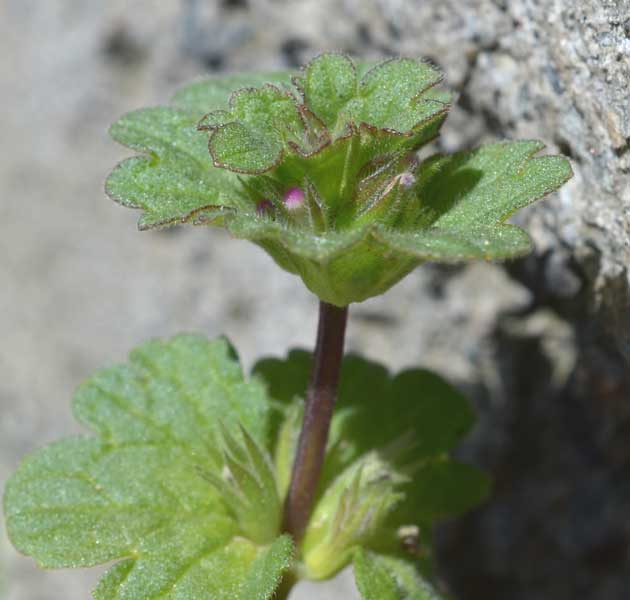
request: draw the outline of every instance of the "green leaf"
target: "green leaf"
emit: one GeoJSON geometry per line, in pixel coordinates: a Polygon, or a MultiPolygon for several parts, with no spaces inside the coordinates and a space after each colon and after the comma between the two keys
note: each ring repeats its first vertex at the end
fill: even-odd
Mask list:
{"type": "Polygon", "coordinates": [[[235,191],[233,174],[226,171],[209,179],[207,172],[201,169],[196,170],[188,163],[177,163],[172,161],[166,164],[142,157],[134,157],[121,162],[107,180],[106,191],[110,198],[128,207],[141,209],[145,211],[139,222],[139,230],[146,230],[181,223],[203,224],[210,223],[219,225],[235,208],[242,205],[241,190],[235,191]]]}
{"type": "Polygon", "coordinates": [[[96,432],[106,441],[114,444],[135,443],[167,443],[183,446],[199,454],[207,454],[217,447],[216,438],[220,425],[225,425],[236,431],[241,424],[260,444],[267,445],[269,409],[264,388],[257,380],[245,380],[232,348],[225,339],[209,341],[203,335],[177,335],[169,340],[155,340],[145,343],[131,352],[129,364],[99,371],[77,390],[73,404],[75,416],[79,422],[96,432]]]}
{"type": "MultiPolygon", "coordinates": [[[[51,568],[90,566],[115,559],[129,557],[156,546],[154,539],[163,531],[176,523],[175,530],[205,533],[220,544],[235,533],[235,528],[216,493],[197,473],[198,464],[205,462],[179,447],[138,442],[121,445],[110,445],[93,438],[75,438],[57,442],[27,458],[7,483],[4,500],[8,535],[17,549],[35,558],[42,567],[51,568]]],[[[201,541],[196,537],[186,536],[186,544],[193,546],[201,541]]]]}
{"type": "Polygon", "coordinates": [[[442,80],[442,74],[428,63],[412,59],[402,58],[386,61],[375,66],[366,73],[360,82],[358,99],[350,106],[349,111],[357,123],[365,122],[381,128],[404,132],[410,129],[444,107],[433,97],[423,99],[423,94],[442,80]]]}
{"type": "Polygon", "coordinates": [[[459,515],[479,505],[488,497],[491,487],[489,478],[481,471],[469,465],[443,458],[424,462],[414,471],[412,482],[404,488],[406,500],[397,512],[394,519],[399,526],[409,523],[429,523],[433,521],[459,515]]]}
{"type": "Polygon", "coordinates": [[[446,263],[477,259],[482,260],[498,260],[518,257],[529,253],[533,247],[528,233],[515,225],[498,225],[479,226],[458,229],[440,228],[432,228],[415,232],[404,232],[382,229],[376,233],[377,237],[393,250],[405,256],[415,257],[419,260],[433,260],[446,263]]]}
{"type": "Polygon", "coordinates": [[[196,130],[197,118],[188,113],[170,108],[153,108],[139,110],[124,116],[112,126],[110,132],[113,138],[125,145],[150,156],[132,158],[124,161],[112,172],[106,183],[106,192],[114,200],[126,206],[145,210],[139,225],[142,230],[182,222],[196,222],[200,214],[220,216],[230,209],[242,208],[249,205],[235,174],[212,166],[205,137],[196,130]]]}
{"type": "Polygon", "coordinates": [[[250,240],[265,249],[282,268],[301,277],[307,288],[324,301],[341,307],[383,293],[424,261],[506,260],[531,252],[528,235],[505,221],[518,210],[558,189],[571,175],[571,166],[564,157],[535,156],[544,146],[538,141],[503,142],[448,156],[434,156],[419,164],[415,152],[437,136],[451,104],[450,94],[439,87],[443,75],[427,62],[408,58],[393,59],[367,68],[340,54],[326,53],[311,61],[290,88],[288,74],[235,76],[196,84],[177,94],[172,108],[147,109],[126,116],[111,128],[116,140],[148,155],[123,162],[111,175],[105,188],[111,197],[122,204],[145,210],[139,226],[144,229],[176,223],[210,224],[226,227],[234,237],[250,240]],[[294,187],[302,188],[306,200],[301,210],[289,211],[284,204],[285,194],[294,187]],[[205,113],[198,128],[209,131],[209,144],[194,126],[205,113]]]}
{"type": "Polygon", "coordinates": [[[239,89],[257,87],[267,83],[272,83],[282,87],[288,86],[291,82],[291,72],[277,71],[273,72],[247,73],[239,73],[203,79],[188,85],[179,90],[172,99],[172,104],[194,116],[198,121],[209,112],[228,108],[228,101],[232,92],[239,89]]]}
{"type": "Polygon", "coordinates": [[[169,107],[156,107],[136,110],[125,115],[111,126],[110,134],[114,140],[127,147],[144,153],[159,156],[163,161],[183,159],[207,165],[207,146],[203,137],[196,132],[196,120],[189,113],[169,107]]]}
{"type": "Polygon", "coordinates": [[[306,66],[303,77],[299,82],[303,88],[306,105],[332,130],[341,131],[343,126],[337,126],[338,116],[345,106],[357,93],[357,75],[355,66],[347,56],[341,54],[327,53],[315,58],[306,66]]]}
{"type": "Polygon", "coordinates": [[[110,132],[115,141],[149,156],[135,157],[122,162],[109,176],[106,185],[106,192],[115,201],[125,206],[142,209],[144,213],[139,222],[140,229],[149,229],[180,223],[223,225],[225,216],[233,209],[252,210],[235,173],[214,167],[208,149],[207,136],[196,128],[205,113],[227,108],[230,95],[235,89],[267,83],[290,84],[290,74],[284,73],[242,74],[199,81],[180,90],[173,99],[173,108],[163,107],[143,109],[126,114],[111,127],[110,132]]]}
{"type": "Polygon", "coordinates": [[[336,137],[344,133],[346,124],[352,123],[354,127],[364,124],[376,129],[409,132],[438,113],[444,111],[450,101],[450,95],[431,89],[443,79],[441,73],[426,62],[412,59],[394,59],[377,64],[365,72],[358,83],[356,68],[350,59],[343,54],[327,53],[314,58],[305,68],[303,77],[297,79],[298,85],[302,88],[306,105],[334,132],[336,137]]]}
{"type": "Polygon", "coordinates": [[[358,548],[355,553],[354,562],[354,573],[357,586],[363,600],[400,600],[403,598],[398,585],[394,577],[387,572],[383,565],[379,564],[372,554],[358,548]]]}
{"type": "Polygon", "coordinates": [[[280,504],[270,460],[264,448],[269,444],[270,417],[267,394],[259,381],[244,379],[232,348],[222,339],[211,342],[201,336],[181,335],[166,341],[151,341],[132,351],[129,363],[100,371],[79,388],[74,399],[74,412],[79,421],[97,433],[99,437],[81,437],[59,441],[29,456],[6,484],[4,502],[8,533],[15,547],[48,568],[89,566],[118,559],[123,560],[108,573],[94,594],[97,599],[136,600],[162,598],[189,600],[208,594],[213,598],[230,600],[244,589],[260,600],[270,597],[292,555],[288,539],[276,539],[279,530],[280,504]],[[228,469],[237,493],[246,493],[249,521],[237,511],[225,486],[217,485],[228,469]]]}
{"type": "Polygon", "coordinates": [[[233,538],[220,546],[207,545],[193,555],[182,557],[175,553],[167,553],[168,548],[159,556],[124,561],[114,566],[100,582],[94,593],[95,600],[191,600],[199,598],[211,598],[215,600],[270,600],[281,580],[283,574],[292,564],[293,544],[287,536],[281,536],[268,547],[260,548],[241,538],[233,538]]]}
{"type": "MultiPolygon", "coordinates": [[[[467,433],[474,423],[474,415],[466,399],[456,390],[435,373],[421,369],[409,370],[392,377],[383,366],[356,355],[348,355],[343,360],[338,398],[332,422],[329,445],[334,453],[336,469],[347,466],[359,457],[373,449],[386,447],[403,436],[413,434],[414,442],[412,456],[414,460],[438,456],[449,450],[467,433]],[[342,439],[344,443],[335,448],[342,439]]],[[[269,392],[274,399],[288,406],[294,399],[304,397],[308,385],[312,356],[305,351],[293,350],[285,360],[272,358],[260,360],[253,371],[267,383],[269,392]]],[[[272,426],[275,430],[279,424],[276,419],[272,426]]]]}
{"type": "Polygon", "coordinates": [[[444,230],[452,229],[456,232],[465,229],[473,231],[478,227],[492,226],[503,222],[518,210],[558,189],[572,176],[571,164],[562,156],[533,156],[545,147],[540,141],[517,141],[491,144],[469,152],[463,152],[448,156],[429,159],[426,164],[430,174],[419,190],[424,213],[433,213],[432,225],[444,230]]]}
{"type": "Polygon", "coordinates": [[[233,93],[230,99],[229,110],[210,113],[200,123],[199,128],[211,130],[209,149],[215,165],[235,172],[252,174],[265,172],[277,165],[281,160],[289,142],[298,143],[304,136],[304,125],[294,99],[289,93],[284,92],[272,85],[267,84],[259,88],[244,89],[233,93]]]}
{"type": "Polygon", "coordinates": [[[263,173],[279,163],[282,157],[283,148],[281,142],[275,138],[268,139],[261,133],[254,129],[246,127],[236,122],[229,122],[217,128],[210,140],[210,150],[215,166],[239,173],[263,173]]]}
{"type": "MultiPolygon", "coordinates": [[[[427,531],[436,520],[457,515],[479,504],[489,494],[488,478],[475,468],[449,459],[447,454],[470,428],[474,421],[473,413],[463,396],[434,373],[422,369],[408,370],[393,377],[380,365],[352,355],[346,357],[342,365],[338,399],[331,424],[329,442],[316,504],[303,544],[304,568],[310,578],[327,578],[347,564],[352,550],[357,544],[392,553],[400,551],[399,527],[416,525],[427,531]]],[[[271,427],[279,432],[274,453],[277,471],[284,474],[280,480],[281,492],[285,489],[288,467],[292,463],[298,437],[300,408],[307,388],[311,362],[310,353],[293,350],[286,360],[264,359],[256,365],[253,371],[267,383],[269,392],[278,404],[271,427]]]]}
{"type": "Polygon", "coordinates": [[[363,600],[440,600],[441,596],[426,582],[422,578],[412,564],[403,560],[366,551],[362,549],[357,549],[354,556],[354,572],[357,586],[363,600]]]}
{"type": "Polygon", "coordinates": [[[266,600],[271,597],[280,584],[282,574],[292,567],[294,548],[291,538],[286,535],[282,535],[265,551],[260,553],[243,583],[237,600],[266,600]]]}

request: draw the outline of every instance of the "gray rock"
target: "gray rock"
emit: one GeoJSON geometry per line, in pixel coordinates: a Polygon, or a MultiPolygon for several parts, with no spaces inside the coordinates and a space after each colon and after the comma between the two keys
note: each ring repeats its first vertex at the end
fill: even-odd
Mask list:
{"type": "MultiPolygon", "coordinates": [[[[312,344],[317,303],[294,278],[280,271],[259,250],[215,232],[176,229],[171,233],[137,234],[133,215],[102,198],[102,179],[123,152],[105,137],[107,125],[127,109],[164,102],[177,86],[207,71],[280,67],[301,62],[322,49],[341,49],[369,58],[401,54],[427,56],[441,65],[459,97],[440,142],[449,151],[492,139],[533,137],[570,156],[577,176],[559,193],[517,217],[537,241],[536,255],[507,267],[486,265],[449,269],[425,266],[382,297],[353,308],[347,345],[397,370],[420,363],[444,372],[472,395],[481,421],[459,453],[487,468],[496,479],[495,494],[487,506],[439,531],[438,555],[445,580],[461,599],[623,600],[630,586],[627,565],[630,455],[627,440],[630,429],[628,365],[630,357],[630,113],[630,2],[626,0],[427,0],[308,0],[292,3],[267,0],[208,2],[95,2],[6,0],[0,7],[1,154],[0,169],[0,282],[0,331],[4,332],[0,366],[0,481],[4,481],[23,453],[75,430],[68,403],[74,386],[96,368],[123,359],[128,350],[144,339],[190,329],[231,336],[248,367],[260,356],[312,344]]],[[[43,573],[1,541],[0,574],[8,573],[7,600],[84,598],[99,573],[43,573]]],[[[304,597],[349,597],[348,575],[328,589],[303,587],[304,597]]]]}

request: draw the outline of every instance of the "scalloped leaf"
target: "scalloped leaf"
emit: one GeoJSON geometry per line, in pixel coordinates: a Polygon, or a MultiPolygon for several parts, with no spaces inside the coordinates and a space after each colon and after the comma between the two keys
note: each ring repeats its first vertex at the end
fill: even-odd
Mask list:
{"type": "Polygon", "coordinates": [[[363,74],[359,82],[355,64],[346,55],[334,53],[324,53],[307,64],[302,77],[296,79],[297,85],[302,89],[306,105],[338,136],[343,133],[347,124],[351,123],[356,127],[364,123],[375,129],[409,132],[448,107],[451,94],[431,89],[442,81],[442,73],[427,62],[408,58],[391,59],[373,66],[363,74]]]}
{"type": "Polygon", "coordinates": [[[202,79],[186,86],[176,92],[171,101],[174,106],[196,116],[198,122],[206,113],[227,108],[230,96],[235,90],[261,86],[268,82],[281,87],[288,87],[291,82],[292,73],[287,71],[271,71],[273,72],[238,73],[202,79]]]}
{"type": "MultiPolygon", "coordinates": [[[[337,220],[349,224],[350,228],[307,235],[302,230],[282,223],[265,220],[229,225],[236,236],[254,240],[265,248],[283,268],[300,275],[308,288],[325,301],[340,306],[381,294],[424,261],[457,262],[468,260],[503,260],[523,256],[532,250],[531,241],[525,231],[503,222],[517,210],[558,189],[572,174],[570,163],[563,157],[534,155],[544,147],[539,141],[503,142],[447,157],[432,157],[420,165],[413,189],[417,198],[404,196],[408,206],[396,207],[398,215],[392,226],[368,222],[352,226],[355,215],[337,213],[337,220]]],[[[326,171],[341,172],[341,165],[332,162],[315,171],[327,193],[334,197],[336,178],[325,178],[326,171]]],[[[327,149],[315,158],[323,161],[327,156],[327,149]]],[[[332,214],[341,209],[334,205],[329,207],[332,214]]],[[[340,156],[331,151],[330,157],[340,156]]]]}
{"type": "Polygon", "coordinates": [[[375,234],[388,248],[405,256],[413,257],[420,261],[430,260],[442,262],[459,262],[467,260],[500,260],[518,257],[529,253],[532,248],[531,239],[525,230],[513,225],[496,225],[492,226],[476,226],[469,229],[432,228],[415,232],[403,232],[392,230],[381,229],[375,234]]]}
{"type": "Polygon", "coordinates": [[[180,222],[194,221],[204,210],[208,221],[208,210],[215,213],[209,220],[223,216],[228,209],[242,208],[249,205],[236,175],[228,171],[212,167],[206,140],[196,129],[198,118],[182,111],[169,108],[150,108],[135,111],[124,116],[111,127],[110,132],[113,138],[126,146],[144,153],[150,156],[130,158],[121,162],[108,177],[105,188],[107,194],[115,201],[128,207],[144,209],[144,213],[139,223],[140,229],[148,229],[180,222]]]}
{"type": "Polygon", "coordinates": [[[401,526],[407,523],[430,524],[435,521],[460,515],[481,504],[488,496],[491,490],[491,481],[481,470],[467,464],[441,457],[433,460],[419,461],[419,466],[413,470],[413,481],[404,488],[406,500],[388,523],[401,526]]]}
{"type": "MultiPolygon", "coordinates": [[[[428,529],[436,520],[462,513],[483,501],[489,492],[489,479],[476,468],[448,459],[447,454],[474,424],[474,416],[466,400],[440,377],[426,370],[411,370],[392,376],[380,365],[352,355],[345,358],[342,367],[338,398],[330,429],[329,443],[313,518],[304,539],[304,565],[310,578],[327,578],[347,563],[349,550],[358,543],[370,548],[395,552],[401,547],[396,532],[400,526],[412,524],[428,529]]],[[[267,383],[270,395],[278,402],[273,427],[277,444],[274,453],[281,492],[285,492],[299,433],[299,410],[307,388],[312,356],[306,352],[293,350],[286,359],[264,359],[255,366],[254,372],[267,383]]]]}
{"type": "Polygon", "coordinates": [[[356,584],[363,600],[444,600],[441,596],[423,579],[414,565],[407,561],[393,557],[369,552],[358,548],[355,553],[353,565],[356,584]]]}
{"type": "Polygon", "coordinates": [[[194,554],[180,558],[176,551],[168,555],[169,561],[164,560],[165,549],[156,556],[124,561],[111,568],[99,583],[94,592],[95,600],[194,600],[198,598],[211,598],[215,600],[268,600],[272,598],[281,580],[283,573],[292,565],[293,545],[288,536],[280,536],[271,546],[260,548],[241,538],[233,538],[217,546],[207,543],[194,554]]]}
{"type": "MultiPolygon", "coordinates": [[[[55,443],[28,457],[7,483],[4,501],[9,537],[18,550],[36,559],[40,566],[47,568],[90,566],[116,559],[137,555],[142,547],[156,550],[154,541],[159,534],[176,523],[178,531],[200,532],[210,535],[209,542],[221,543],[236,532],[218,497],[196,471],[196,462],[189,453],[177,447],[147,443],[111,445],[94,438],[74,438],[55,443]]],[[[198,539],[185,534],[187,544],[194,545],[198,539]]]]}
{"type": "Polygon", "coordinates": [[[503,142],[448,156],[433,156],[418,165],[412,153],[437,135],[449,108],[450,96],[438,87],[442,74],[426,62],[410,59],[395,59],[367,68],[340,54],[328,53],[315,58],[294,81],[306,104],[290,91],[288,74],[236,77],[195,84],[175,96],[175,108],[148,109],[127,115],[112,127],[112,135],[121,142],[148,155],[125,160],[110,176],[105,189],[117,202],[146,211],[140,221],[141,230],[181,222],[224,226],[236,237],[250,240],[264,248],[281,267],[301,277],[308,288],[322,300],[341,307],[383,293],[424,261],[503,260],[521,256],[532,250],[528,234],[504,222],[516,211],[556,190],[572,176],[569,161],[559,156],[535,156],[544,146],[538,141],[503,142]],[[307,199],[304,210],[286,211],[283,202],[284,194],[292,187],[302,187],[307,199]],[[210,131],[210,159],[202,135],[193,128],[202,106],[206,115],[199,126],[210,131]],[[239,89],[221,100],[223,92],[246,81],[263,85],[239,89]]]}
{"type": "Polygon", "coordinates": [[[132,157],[121,162],[108,178],[106,185],[106,192],[110,198],[125,206],[143,209],[144,213],[139,220],[138,226],[141,231],[181,223],[205,224],[210,223],[218,225],[224,221],[225,216],[231,214],[234,209],[243,205],[242,191],[235,186],[232,173],[221,171],[229,176],[210,176],[205,168],[195,169],[186,161],[178,163],[171,161],[166,163],[143,157],[132,157]]]}
{"type": "Polygon", "coordinates": [[[404,132],[413,129],[417,123],[426,119],[434,112],[444,108],[444,103],[431,96],[428,99],[422,95],[442,80],[442,74],[427,62],[406,58],[396,58],[376,65],[364,75],[359,85],[358,98],[350,104],[347,110],[356,123],[369,123],[381,128],[404,132]]]}
{"type": "Polygon", "coordinates": [[[558,189],[572,177],[572,169],[568,160],[560,156],[534,156],[544,148],[544,143],[534,140],[491,143],[472,151],[430,158],[424,167],[428,171],[418,192],[422,211],[418,225],[430,224],[441,229],[463,230],[502,223],[518,210],[558,189]]]}
{"type": "Polygon", "coordinates": [[[108,195],[121,205],[144,210],[138,226],[143,230],[181,223],[222,225],[232,209],[251,210],[251,206],[235,173],[214,167],[209,153],[207,136],[197,130],[198,123],[205,113],[228,108],[229,95],[236,89],[260,85],[268,82],[286,85],[290,83],[290,74],[286,72],[271,73],[240,74],[198,81],[178,91],[172,100],[174,107],[162,107],[142,109],[128,113],[111,126],[110,133],[117,142],[148,155],[147,157],[134,157],[120,163],[108,177],[105,188],[108,195]]]}
{"type": "Polygon", "coordinates": [[[181,335],[166,341],[151,341],[132,351],[129,363],[100,371],[77,390],[73,407],[77,419],[100,436],[64,439],[27,457],[6,485],[4,502],[8,533],[15,546],[47,568],[89,566],[121,558],[95,591],[96,599],[139,600],[159,597],[186,600],[212,592],[219,598],[234,599],[237,590],[250,589],[250,598],[269,599],[292,558],[292,546],[286,538],[276,540],[281,508],[270,463],[263,448],[269,444],[269,400],[260,381],[244,379],[232,348],[223,338],[212,342],[201,336],[181,335]],[[254,530],[246,520],[235,517],[228,493],[215,483],[228,468],[234,476],[237,494],[245,490],[251,513],[259,520],[254,530]]]}
{"type": "MultiPolygon", "coordinates": [[[[375,448],[384,448],[402,437],[413,433],[415,440],[413,450],[406,458],[414,460],[439,456],[451,449],[473,426],[475,418],[468,402],[458,391],[435,373],[421,369],[407,370],[393,377],[383,366],[356,355],[348,355],[343,360],[338,397],[331,427],[329,445],[335,457],[334,468],[329,470],[332,478],[359,457],[375,448]]],[[[312,358],[309,352],[293,349],[285,359],[271,358],[260,360],[254,367],[254,373],[265,381],[272,397],[287,408],[295,399],[304,397],[308,386],[312,358]]],[[[283,413],[274,418],[272,428],[276,432],[283,413]]]]}
{"type": "Polygon", "coordinates": [[[312,60],[305,68],[303,77],[297,81],[303,89],[305,102],[310,109],[333,131],[340,132],[343,128],[344,123],[337,125],[339,115],[347,103],[356,96],[358,82],[356,68],[351,60],[343,54],[327,53],[319,56],[312,60]]]}
{"type": "Polygon", "coordinates": [[[106,441],[115,444],[142,442],[153,443],[169,443],[185,447],[201,455],[216,447],[216,436],[221,425],[236,431],[242,425],[260,444],[267,445],[269,409],[264,387],[256,380],[245,380],[232,347],[225,339],[209,340],[202,335],[182,334],[166,340],[153,340],[143,344],[131,352],[129,363],[99,371],[77,390],[73,403],[74,414],[78,421],[98,434],[106,441]]]}
{"type": "Polygon", "coordinates": [[[234,92],[231,97],[228,111],[219,111],[205,116],[198,128],[212,131],[209,143],[209,147],[215,166],[241,173],[257,174],[268,171],[279,163],[289,142],[300,143],[306,133],[294,97],[270,84],[257,88],[248,88],[234,92]]]}
{"type": "Polygon", "coordinates": [[[238,173],[264,173],[277,164],[281,160],[283,149],[282,143],[274,137],[269,138],[255,129],[247,127],[237,122],[229,122],[216,129],[210,140],[210,151],[215,166],[238,173]]]}

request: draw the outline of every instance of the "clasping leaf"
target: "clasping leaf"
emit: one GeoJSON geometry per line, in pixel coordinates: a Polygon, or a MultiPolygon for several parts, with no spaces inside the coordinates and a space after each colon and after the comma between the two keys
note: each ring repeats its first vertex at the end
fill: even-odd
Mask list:
{"type": "Polygon", "coordinates": [[[110,176],[105,189],[116,202],[145,210],[139,224],[142,229],[179,223],[225,226],[234,236],[250,240],[266,250],[281,267],[301,277],[307,287],[322,300],[342,307],[381,294],[425,261],[502,260],[522,256],[532,249],[526,232],[505,222],[514,212],[558,189],[571,177],[571,166],[562,156],[535,156],[544,146],[538,141],[502,142],[467,152],[418,160],[417,151],[438,136],[451,104],[450,94],[441,87],[442,74],[428,62],[407,58],[391,59],[365,70],[343,54],[325,53],[313,59],[297,77],[286,73],[232,76],[197,83],[177,93],[172,107],[140,110],[125,116],[111,128],[114,139],[144,154],[122,162],[110,176]],[[300,210],[289,210],[286,201],[296,189],[306,201],[300,210]]]}

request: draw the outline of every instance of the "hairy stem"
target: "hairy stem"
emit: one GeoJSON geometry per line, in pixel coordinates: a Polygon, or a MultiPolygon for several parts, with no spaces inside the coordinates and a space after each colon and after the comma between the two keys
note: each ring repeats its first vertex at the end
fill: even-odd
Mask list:
{"type": "Polygon", "coordinates": [[[310,384],[306,399],[305,412],[289,489],[284,508],[284,530],[292,535],[297,543],[301,540],[310,518],[323,464],[334,405],[336,399],[340,368],[342,359],[348,308],[342,308],[320,301],[318,333],[310,384]]]}

